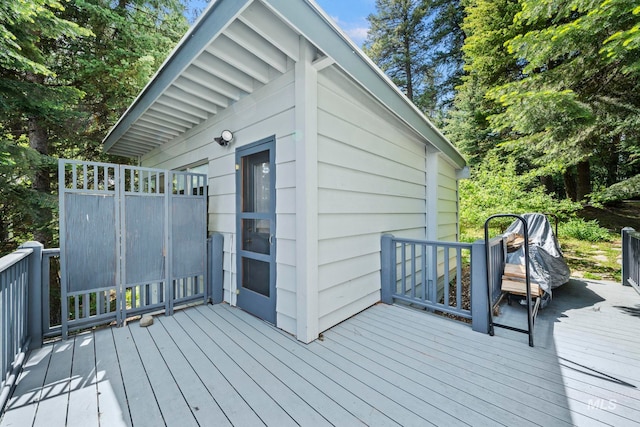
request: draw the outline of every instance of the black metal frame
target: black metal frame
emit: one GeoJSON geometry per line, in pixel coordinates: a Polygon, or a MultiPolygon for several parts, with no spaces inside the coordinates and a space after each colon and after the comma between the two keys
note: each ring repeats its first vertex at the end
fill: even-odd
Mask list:
{"type": "MultiPolygon", "coordinates": [[[[535,317],[538,305],[536,304],[535,311],[532,305],[529,259],[529,240],[528,225],[522,216],[511,214],[497,214],[489,217],[484,223],[485,242],[489,242],[489,224],[493,219],[510,217],[519,220],[523,224],[524,230],[525,267],[526,296],[528,329],[526,330],[508,325],[501,324],[494,322],[493,313],[493,304],[490,286],[487,286],[489,306],[489,335],[494,336],[494,327],[498,327],[514,331],[528,334],[530,348],[534,346],[533,336],[535,317]]],[[[489,261],[490,262],[489,244],[486,245],[487,275],[487,283],[491,282],[489,261]]]]}

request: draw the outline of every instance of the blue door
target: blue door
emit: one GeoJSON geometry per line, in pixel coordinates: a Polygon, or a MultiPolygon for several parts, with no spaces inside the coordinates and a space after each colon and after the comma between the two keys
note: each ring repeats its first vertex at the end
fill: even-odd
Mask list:
{"type": "Polygon", "coordinates": [[[237,258],[238,286],[237,305],[243,309],[271,323],[276,324],[276,289],[275,200],[275,137],[271,137],[237,149],[236,154],[236,202],[237,258]]]}

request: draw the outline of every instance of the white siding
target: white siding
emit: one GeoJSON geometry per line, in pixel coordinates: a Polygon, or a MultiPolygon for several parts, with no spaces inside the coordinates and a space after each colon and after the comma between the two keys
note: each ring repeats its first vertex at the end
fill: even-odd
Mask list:
{"type": "MultiPolygon", "coordinates": [[[[428,240],[458,241],[458,198],[456,168],[449,163],[441,153],[433,151],[428,154],[427,165],[427,222],[428,226],[427,235],[428,240]]],[[[438,277],[443,278],[445,267],[444,259],[445,255],[441,248],[438,252],[438,277]]],[[[449,272],[454,271],[457,265],[456,251],[449,251],[449,272]]]]}
{"type": "Polygon", "coordinates": [[[142,162],[145,166],[169,169],[178,169],[204,160],[209,163],[208,181],[209,185],[209,207],[208,230],[223,233],[225,237],[224,252],[224,277],[225,301],[235,304],[236,258],[235,212],[236,202],[235,173],[235,148],[257,141],[272,135],[276,135],[276,174],[277,302],[277,326],[289,332],[296,333],[295,238],[295,147],[294,137],[295,121],[294,101],[295,97],[293,68],[288,73],[233,105],[206,122],[190,131],[182,137],[168,143],[146,155],[142,162]],[[233,130],[234,140],[229,147],[221,147],[212,140],[225,129],[233,130]]]}
{"type": "Polygon", "coordinates": [[[437,213],[438,217],[437,224],[437,239],[447,241],[458,241],[458,184],[456,176],[456,169],[439,155],[438,170],[438,188],[437,213]]]}
{"type": "Polygon", "coordinates": [[[426,148],[419,138],[369,96],[355,88],[346,77],[332,67],[321,72],[318,77],[318,165],[319,301],[319,328],[323,331],[380,300],[380,236],[385,233],[414,238],[425,238],[426,218],[426,148]]]}

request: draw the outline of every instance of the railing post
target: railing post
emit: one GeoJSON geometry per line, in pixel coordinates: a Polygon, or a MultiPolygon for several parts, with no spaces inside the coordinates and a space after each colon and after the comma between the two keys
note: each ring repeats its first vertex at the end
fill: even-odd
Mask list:
{"type": "Polygon", "coordinates": [[[42,319],[42,309],[43,305],[42,298],[42,263],[43,257],[42,252],[44,247],[41,243],[33,241],[29,241],[20,246],[21,249],[30,249],[33,251],[29,258],[29,271],[28,300],[27,330],[31,341],[31,348],[40,348],[43,340],[42,319]]]}
{"type": "Polygon", "coordinates": [[[209,239],[209,252],[208,256],[209,260],[209,275],[211,303],[216,304],[223,302],[224,297],[224,271],[223,267],[224,247],[224,236],[220,233],[213,233],[209,239]]]}
{"type": "Polygon", "coordinates": [[[488,298],[487,268],[486,251],[485,245],[489,243],[482,240],[478,240],[472,244],[471,255],[471,305],[472,329],[477,332],[485,333],[489,333],[489,314],[490,306],[488,298]]]}
{"type": "Polygon", "coordinates": [[[630,233],[635,232],[634,228],[626,227],[621,230],[621,237],[622,243],[621,242],[622,251],[622,286],[632,286],[628,281],[630,276],[632,259],[631,240],[630,233]]]}
{"type": "Polygon", "coordinates": [[[381,302],[388,304],[392,304],[393,302],[392,291],[395,280],[395,245],[393,240],[394,236],[390,234],[384,234],[381,239],[381,302]]]}

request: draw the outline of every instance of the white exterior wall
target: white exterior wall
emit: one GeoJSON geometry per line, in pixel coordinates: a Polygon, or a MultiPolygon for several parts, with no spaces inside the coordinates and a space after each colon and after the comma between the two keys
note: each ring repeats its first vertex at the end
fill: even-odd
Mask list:
{"type": "Polygon", "coordinates": [[[143,166],[167,169],[180,169],[195,164],[208,163],[209,207],[208,231],[221,233],[225,236],[224,251],[224,278],[225,300],[235,305],[236,267],[236,215],[235,148],[258,141],[272,135],[276,135],[276,169],[277,309],[277,326],[291,333],[296,333],[296,262],[296,239],[295,198],[296,177],[294,132],[295,126],[295,96],[294,73],[292,63],[290,71],[247,97],[239,101],[181,137],[151,152],[142,159],[143,166]],[[225,128],[234,132],[234,139],[229,147],[221,147],[212,139],[220,134],[225,128]]]}
{"type": "Polygon", "coordinates": [[[438,169],[438,201],[437,205],[438,219],[437,231],[438,233],[438,240],[449,241],[458,241],[458,183],[456,175],[456,168],[442,159],[442,155],[438,155],[439,160],[438,169]]]}
{"type": "Polygon", "coordinates": [[[427,209],[428,215],[428,225],[427,238],[430,240],[453,241],[457,241],[458,237],[458,183],[456,173],[456,167],[447,161],[441,153],[434,152],[429,154],[427,162],[427,195],[428,205],[427,209]]]}
{"type": "MultiPolygon", "coordinates": [[[[179,138],[151,152],[142,159],[143,166],[170,169],[179,169],[208,162],[209,204],[208,230],[224,234],[224,278],[225,300],[235,305],[236,267],[236,226],[235,149],[276,134],[276,158],[277,326],[304,341],[311,341],[321,332],[380,300],[380,236],[385,233],[407,238],[455,240],[457,233],[457,185],[455,168],[437,151],[431,152],[419,137],[333,66],[316,73],[309,58],[303,56],[306,66],[291,64],[290,71],[179,138]],[[225,129],[234,131],[234,140],[229,147],[221,147],[212,140],[225,129]],[[311,130],[316,138],[308,138],[311,130]]],[[[308,47],[302,43],[301,52],[308,47]]]]}
{"type": "Polygon", "coordinates": [[[374,99],[356,89],[345,76],[331,67],[318,74],[318,252],[319,330],[325,330],[380,300],[380,239],[382,234],[389,233],[403,237],[424,239],[426,227],[426,177],[427,151],[425,145],[394,117],[376,103],[374,99]]]}
{"type": "MultiPolygon", "coordinates": [[[[447,161],[441,153],[434,151],[428,155],[427,164],[427,240],[449,241],[453,242],[458,241],[459,226],[458,221],[458,184],[456,167],[447,161]]],[[[444,259],[444,252],[441,248],[438,253],[438,276],[443,277],[445,268],[444,259]]],[[[449,252],[449,270],[454,271],[457,265],[457,258],[454,250],[449,252]]]]}

